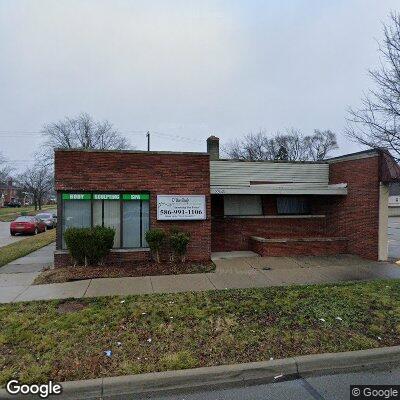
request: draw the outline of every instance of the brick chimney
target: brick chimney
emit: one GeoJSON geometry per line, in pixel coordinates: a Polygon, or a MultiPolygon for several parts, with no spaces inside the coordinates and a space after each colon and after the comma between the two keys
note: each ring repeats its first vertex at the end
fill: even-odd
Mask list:
{"type": "Polygon", "coordinates": [[[218,160],[219,158],[219,138],[215,136],[211,135],[207,140],[207,152],[210,156],[210,160],[218,160]]]}

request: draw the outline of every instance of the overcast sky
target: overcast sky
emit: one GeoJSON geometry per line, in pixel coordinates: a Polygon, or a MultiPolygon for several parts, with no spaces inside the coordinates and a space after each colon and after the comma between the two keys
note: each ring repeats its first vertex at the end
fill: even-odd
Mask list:
{"type": "MultiPolygon", "coordinates": [[[[99,120],[108,119],[122,132],[127,132],[132,145],[145,150],[145,130],[153,131],[152,150],[205,151],[205,140],[211,133],[219,136],[223,144],[236,137],[263,129],[272,133],[285,128],[296,127],[309,134],[316,128],[333,130],[338,135],[341,154],[361,149],[342,136],[347,106],[358,104],[363,91],[372,86],[366,70],[379,62],[376,39],[382,38],[381,25],[390,11],[399,8],[399,0],[318,0],[166,1],[34,0],[30,1],[0,0],[0,151],[11,160],[28,160],[42,139],[36,134],[44,124],[86,111],[99,120]]],[[[26,161],[13,163],[21,168],[26,161]]]]}

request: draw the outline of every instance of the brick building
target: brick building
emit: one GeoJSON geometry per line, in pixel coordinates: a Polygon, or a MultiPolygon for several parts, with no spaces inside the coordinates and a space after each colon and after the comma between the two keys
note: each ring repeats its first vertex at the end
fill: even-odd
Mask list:
{"type": "Polygon", "coordinates": [[[70,226],[90,226],[99,225],[112,226],[116,231],[114,246],[108,260],[114,264],[149,258],[149,254],[144,233],[150,228],[158,227],[167,230],[176,227],[190,233],[191,239],[188,250],[188,260],[208,260],[212,252],[246,250],[252,250],[262,255],[276,256],[351,253],[374,260],[387,258],[387,222],[388,184],[400,180],[400,169],[388,152],[381,150],[371,150],[347,155],[320,162],[260,162],[225,160],[219,159],[219,139],[212,136],[207,141],[207,153],[188,153],[128,151],[71,150],[55,150],[55,180],[59,219],[62,223],[57,225],[57,249],[55,253],[55,266],[70,264],[63,237],[63,231],[70,226]]]}
{"type": "Polygon", "coordinates": [[[13,181],[10,177],[7,181],[8,182],[2,183],[0,181],[0,207],[2,207],[8,203],[9,203],[17,199],[17,192],[18,188],[14,185],[13,181]]]}

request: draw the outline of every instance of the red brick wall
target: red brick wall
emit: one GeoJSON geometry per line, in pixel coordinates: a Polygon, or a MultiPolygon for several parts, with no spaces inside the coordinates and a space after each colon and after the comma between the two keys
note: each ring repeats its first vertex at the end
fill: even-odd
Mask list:
{"type": "Polygon", "coordinates": [[[252,236],[258,236],[266,238],[309,237],[321,237],[325,236],[326,226],[325,218],[298,218],[295,217],[291,218],[214,218],[212,222],[212,251],[228,251],[249,250],[249,238],[252,236]]]}
{"type": "Polygon", "coordinates": [[[146,191],[150,192],[150,226],[168,230],[174,226],[188,232],[191,236],[187,258],[191,260],[206,260],[210,258],[211,240],[210,205],[210,185],[209,158],[208,154],[190,153],[175,154],[143,152],[71,151],[55,151],[55,186],[57,191],[121,191],[131,192],[146,191]],[[203,221],[181,221],[177,222],[157,221],[156,194],[173,195],[179,195],[202,194],[206,195],[207,209],[207,219],[203,221]]]}
{"type": "Polygon", "coordinates": [[[333,255],[347,252],[347,241],[345,240],[322,241],[308,242],[298,242],[276,243],[266,243],[250,240],[250,249],[262,256],[285,256],[308,255],[322,256],[323,255],[333,255]]]}
{"type": "Polygon", "coordinates": [[[336,196],[333,200],[327,218],[327,225],[329,234],[333,236],[344,236],[348,238],[348,251],[366,258],[377,260],[378,256],[379,203],[379,158],[377,154],[376,156],[352,160],[341,160],[330,164],[330,184],[348,182],[348,196],[336,196]]]}

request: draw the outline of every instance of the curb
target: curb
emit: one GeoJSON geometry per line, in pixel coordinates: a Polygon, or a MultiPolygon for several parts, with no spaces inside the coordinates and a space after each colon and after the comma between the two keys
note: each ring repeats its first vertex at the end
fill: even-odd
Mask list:
{"type": "MultiPolygon", "coordinates": [[[[87,380],[62,382],[63,392],[61,396],[52,396],[48,398],[73,400],[86,399],[100,399],[110,396],[113,400],[130,398],[134,399],[144,394],[152,394],[163,395],[186,392],[194,392],[212,388],[225,389],[223,388],[241,387],[285,381],[304,377],[351,372],[400,364],[400,346],[374,349],[337,353],[329,353],[301,356],[277,360],[239,364],[217,366],[183,370],[159,372],[125,376],[100,378],[87,380]]],[[[38,399],[38,396],[12,396],[6,393],[5,389],[0,389],[0,399],[38,399]]]]}

